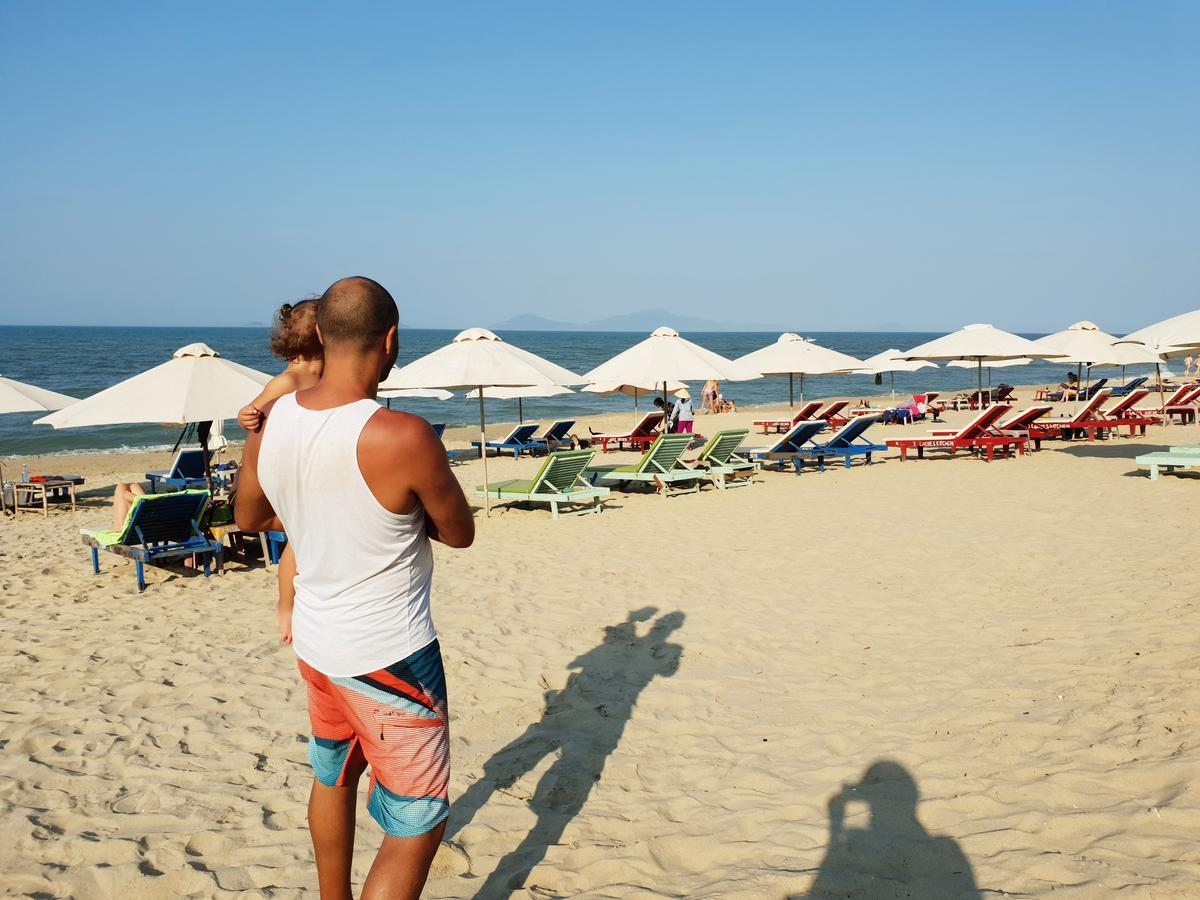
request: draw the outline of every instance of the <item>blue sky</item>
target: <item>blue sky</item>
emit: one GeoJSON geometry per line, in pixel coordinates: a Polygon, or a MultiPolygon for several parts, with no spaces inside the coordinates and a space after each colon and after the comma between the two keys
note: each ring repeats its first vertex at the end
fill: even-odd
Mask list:
{"type": "Polygon", "coordinates": [[[372,274],[393,291],[406,322],[420,326],[484,325],[520,312],[576,321],[657,306],[692,315],[814,330],[874,328],[950,329],[977,320],[1016,330],[1055,330],[1083,317],[1120,332],[1200,305],[1200,4],[1190,2],[822,3],[135,4],[25,3],[0,3],[0,273],[0,323],[245,324],[348,273],[372,274]]]}

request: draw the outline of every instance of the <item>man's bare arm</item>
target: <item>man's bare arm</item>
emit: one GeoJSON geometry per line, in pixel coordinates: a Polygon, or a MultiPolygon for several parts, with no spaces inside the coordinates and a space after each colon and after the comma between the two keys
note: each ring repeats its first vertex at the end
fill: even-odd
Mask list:
{"type": "Polygon", "coordinates": [[[451,471],[444,447],[428,423],[416,416],[384,411],[371,419],[360,438],[358,459],[365,479],[378,500],[387,508],[397,512],[406,512],[418,503],[425,508],[428,536],[451,547],[462,548],[470,546],[474,538],[474,522],[470,508],[459,484],[451,471]]]}
{"type": "MultiPolygon", "coordinates": [[[[242,464],[237,475],[235,501],[235,522],[240,530],[247,532],[284,531],[283,526],[262,490],[257,473],[258,459],[263,433],[262,429],[249,434],[243,453],[242,464]]],[[[263,414],[269,412],[269,405],[263,414]]]]}

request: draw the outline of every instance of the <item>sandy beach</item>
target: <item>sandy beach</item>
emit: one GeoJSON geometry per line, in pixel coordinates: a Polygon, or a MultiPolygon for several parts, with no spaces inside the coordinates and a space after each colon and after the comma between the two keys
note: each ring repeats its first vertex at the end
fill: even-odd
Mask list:
{"type": "MultiPolygon", "coordinates": [[[[872,466],[761,474],[751,488],[669,498],[613,492],[603,514],[553,521],[544,509],[479,510],[476,546],[460,553],[438,546],[434,614],[445,656],[453,722],[450,844],[441,848],[426,897],[973,898],[977,897],[1184,898],[1200,894],[1198,748],[1200,577],[1190,551],[1200,505],[1194,476],[1147,479],[1132,462],[1138,453],[1200,439],[1197,426],[1170,426],[1096,443],[1047,441],[1037,454],[988,464],[965,455],[901,462],[894,452],[872,466]]],[[[221,577],[151,568],[149,589],[139,596],[129,563],[107,554],[93,576],[78,529],[107,523],[110,486],[167,464],[166,452],[31,458],[30,469],[84,474],[80,508],[0,521],[0,676],[7,687],[0,705],[0,892],[47,898],[314,897],[315,873],[305,824],[307,715],[293,655],[273,630],[274,574],[232,559],[221,577]]],[[[378,844],[377,826],[360,811],[357,878],[361,880],[378,844]]],[[[748,423],[764,410],[697,418],[700,433],[748,423]]],[[[536,462],[491,459],[492,478],[528,477],[536,462]]],[[[633,413],[580,422],[579,432],[628,426],[633,413]]],[[[483,480],[479,460],[454,467],[467,492],[483,480]]],[[[874,429],[879,438],[926,431],[920,424],[874,429]]],[[[453,429],[446,443],[465,447],[471,429],[453,429]]]]}

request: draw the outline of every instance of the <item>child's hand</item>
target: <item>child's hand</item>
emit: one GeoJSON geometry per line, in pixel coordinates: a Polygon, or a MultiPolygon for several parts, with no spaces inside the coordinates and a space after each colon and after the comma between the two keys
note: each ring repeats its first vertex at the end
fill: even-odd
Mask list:
{"type": "Polygon", "coordinates": [[[277,625],[280,633],[281,642],[290,645],[292,642],[292,631],[291,624],[293,607],[289,606],[277,605],[276,610],[277,625]]]}
{"type": "Polygon", "coordinates": [[[262,412],[251,404],[244,407],[239,410],[237,419],[239,426],[248,432],[256,432],[261,428],[264,418],[262,412]]]}

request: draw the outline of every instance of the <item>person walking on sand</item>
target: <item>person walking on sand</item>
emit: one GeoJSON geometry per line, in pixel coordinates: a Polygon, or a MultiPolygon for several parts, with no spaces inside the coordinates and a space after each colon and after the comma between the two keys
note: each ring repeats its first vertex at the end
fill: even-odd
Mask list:
{"type": "Polygon", "coordinates": [[[375,399],[379,381],[396,360],[398,311],[390,293],[371,279],[356,277],[336,281],[319,299],[317,325],[326,365],[316,386],[282,396],[263,409],[265,424],[247,439],[237,490],[235,520],[243,531],[286,530],[297,560],[292,642],[307,691],[312,733],[307,752],[314,771],[308,817],[322,900],[350,900],[357,783],[368,765],[372,768],[367,810],[386,834],[360,894],[363,900],[419,897],[444,830],[448,810],[449,750],[447,694],[439,644],[431,618],[432,540],[463,549],[474,541],[471,510],[450,468],[441,442],[422,418],[381,408],[375,399]]]}
{"type": "Polygon", "coordinates": [[[690,392],[686,389],[682,389],[676,394],[677,398],[673,404],[671,416],[674,424],[672,430],[676,433],[693,433],[694,413],[690,392]]]}

